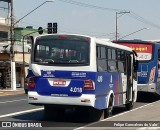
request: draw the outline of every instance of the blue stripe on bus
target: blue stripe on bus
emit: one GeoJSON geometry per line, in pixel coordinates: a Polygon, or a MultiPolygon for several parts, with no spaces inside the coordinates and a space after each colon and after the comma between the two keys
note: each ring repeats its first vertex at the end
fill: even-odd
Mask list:
{"type": "Polygon", "coordinates": [[[105,73],[101,72],[103,73],[97,73],[96,87],[95,94],[99,96],[96,97],[95,106],[95,108],[100,109],[105,109],[108,104],[107,103],[107,99],[108,95],[111,90],[115,93],[118,93],[115,96],[114,105],[119,106],[117,105],[122,104],[122,96],[119,96],[119,91],[121,94],[122,90],[122,81],[121,74],[117,72],[105,73]],[[102,77],[102,81],[101,79],[102,77]]]}

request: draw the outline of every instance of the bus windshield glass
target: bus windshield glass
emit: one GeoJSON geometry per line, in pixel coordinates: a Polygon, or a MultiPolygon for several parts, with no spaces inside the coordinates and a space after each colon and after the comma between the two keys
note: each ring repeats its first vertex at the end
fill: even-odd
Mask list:
{"type": "Polygon", "coordinates": [[[122,45],[124,45],[130,47],[136,52],[138,56],[137,59],[140,61],[148,61],[152,59],[152,53],[153,47],[152,49],[152,44],[147,44],[133,43],[126,43],[122,45]]]}
{"type": "Polygon", "coordinates": [[[70,36],[66,35],[62,36],[60,35],[57,35],[53,36],[47,36],[41,37],[37,39],[35,45],[33,62],[38,64],[49,65],[63,65],[61,66],[68,65],[89,65],[89,51],[90,39],[85,37],[75,36],[70,36]]]}

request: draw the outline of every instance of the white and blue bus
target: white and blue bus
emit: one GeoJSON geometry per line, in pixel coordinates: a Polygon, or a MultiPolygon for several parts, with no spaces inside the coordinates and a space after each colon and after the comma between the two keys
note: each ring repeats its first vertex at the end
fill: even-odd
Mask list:
{"type": "Polygon", "coordinates": [[[109,41],[103,40],[88,36],[72,34],[48,34],[36,37],[32,46],[31,58],[29,66],[29,71],[28,76],[29,80],[28,103],[35,105],[44,105],[44,110],[45,116],[49,116],[53,112],[52,116],[56,116],[59,112],[60,113],[64,112],[66,108],[81,108],[89,111],[90,119],[94,119],[105,118],[111,115],[113,107],[123,105],[125,105],[127,109],[131,109],[133,105],[137,98],[137,64],[136,55],[131,48],[124,46],[115,44],[109,41]]]}
{"type": "Polygon", "coordinates": [[[138,64],[138,78],[137,91],[141,92],[145,92],[154,93],[160,95],[160,44],[154,41],[153,42],[151,41],[133,40],[120,40],[116,41],[113,41],[116,43],[127,46],[131,48],[137,53],[138,57],[137,56],[138,64]]]}

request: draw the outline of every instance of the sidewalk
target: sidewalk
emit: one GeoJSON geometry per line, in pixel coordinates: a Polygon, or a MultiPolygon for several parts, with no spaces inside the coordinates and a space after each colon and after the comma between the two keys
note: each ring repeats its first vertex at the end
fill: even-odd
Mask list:
{"type": "Polygon", "coordinates": [[[16,90],[11,90],[11,88],[7,88],[3,89],[0,88],[0,96],[6,96],[10,95],[23,94],[25,93],[24,88],[16,88],[16,90]]]}
{"type": "MultiPolygon", "coordinates": [[[[140,107],[138,107],[129,111],[124,112],[120,114],[107,118],[103,120],[101,120],[101,122],[90,124],[92,125],[86,125],[88,126],[83,128],[101,128],[107,130],[160,130],[160,100],[158,100],[158,101],[144,105],[140,107]]],[[[83,130],[87,130],[85,129],[80,129],[83,130]]]]}

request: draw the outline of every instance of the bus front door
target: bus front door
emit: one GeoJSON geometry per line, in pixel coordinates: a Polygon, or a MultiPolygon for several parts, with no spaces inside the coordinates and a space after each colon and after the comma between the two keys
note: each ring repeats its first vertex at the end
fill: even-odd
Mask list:
{"type": "Polygon", "coordinates": [[[128,110],[132,109],[133,105],[133,93],[132,95],[133,89],[133,80],[132,76],[133,78],[132,73],[133,75],[132,70],[132,60],[130,59],[132,59],[131,55],[128,54],[126,58],[126,64],[127,70],[126,68],[127,73],[126,71],[127,77],[127,81],[126,96],[126,106],[127,110],[128,110]]]}

